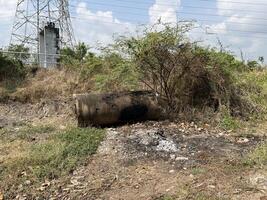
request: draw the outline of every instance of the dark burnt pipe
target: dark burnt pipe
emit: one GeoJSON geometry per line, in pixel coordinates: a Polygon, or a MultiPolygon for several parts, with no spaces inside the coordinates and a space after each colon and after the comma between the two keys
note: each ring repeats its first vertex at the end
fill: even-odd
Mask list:
{"type": "Polygon", "coordinates": [[[162,118],[162,109],[159,104],[159,100],[156,94],[152,92],[148,91],[136,91],[132,92],[113,93],[107,94],[77,94],[73,95],[75,100],[75,112],[78,122],[78,127],[97,126],[109,126],[148,120],[158,120],[162,118]]]}

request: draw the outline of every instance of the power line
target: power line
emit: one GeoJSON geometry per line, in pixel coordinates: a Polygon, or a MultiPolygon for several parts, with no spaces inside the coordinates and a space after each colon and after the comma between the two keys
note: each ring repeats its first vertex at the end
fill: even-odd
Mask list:
{"type": "MultiPolygon", "coordinates": [[[[121,8],[125,8],[139,10],[143,10],[147,11],[147,9],[138,7],[126,6],[122,5],[110,4],[94,2],[89,3],[95,5],[102,5],[114,7],[121,8]]],[[[211,16],[224,17],[231,17],[234,15],[226,15],[218,14],[202,13],[200,12],[196,13],[180,11],[176,11],[173,13],[180,14],[184,14],[201,15],[211,16]]],[[[263,18],[247,16],[245,17],[248,19],[262,20],[267,21],[267,18],[263,18]]],[[[85,7],[70,5],[69,5],[70,7],[79,8],[85,8],[85,7]]],[[[160,9],[153,11],[159,13],[166,11],[167,10],[158,10],[160,9]]],[[[243,17],[237,16],[234,17],[238,18],[242,18],[243,17]]]]}
{"type": "MultiPolygon", "coordinates": [[[[247,30],[233,29],[226,29],[228,30],[218,28],[217,28],[214,30],[211,29],[211,31],[215,31],[220,30],[224,31],[224,30],[226,31],[235,32],[247,33],[260,34],[267,34],[267,32],[265,31],[251,31],[247,30]]],[[[94,16],[96,15],[88,14],[82,14],[84,15],[79,15],[83,17],[96,17],[94,16]]],[[[102,16],[100,17],[102,18],[98,20],[101,20],[103,18],[110,19],[110,17],[102,16]]],[[[147,24],[146,22],[142,22],[140,23],[147,24]]],[[[130,21],[129,19],[128,22],[131,21],[129,22],[133,22],[132,20],[130,21]]],[[[86,20],[86,18],[84,18],[85,20],[86,20]]],[[[87,20],[89,19],[87,18],[87,19],[87,20]]]]}
{"type": "MultiPolygon", "coordinates": [[[[231,11],[245,12],[260,13],[264,13],[264,14],[267,12],[263,11],[252,10],[242,9],[238,9],[224,8],[220,8],[220,10],[231,11]]],[[[213,10],[217,10],[217,8],[211,7],[194,6],[188,5],[180,5],[181,8],[192,8],[196,9],[213,10]]],[[[138,2],[130,0],[124,1],[126,0],[114,0],[112,1],[119,2],[128,3],[130,2],[135,4],[135,5],[139,4],[144,5],[151,6],[151,3],[145,2],[138,2]]],[[[172,7],[176,5],[174,4],[161,4],[157,3],[157,5],[164,6],[170,6],[172,7]]],[[[81,1],[79,2],[83,2],[85,1],[81,1]]],[[[92,3],[90,0],[90,4],[92,3]]],[[[266,5],[267,7],[267,4],[266,5]]]]}
{"type": "MultiPolygon", "coordinates": [[[[266,5],[267,7],[267,3],[257,2],[252,3],[250,2],[233,1],[218,0],[215,2],[229,3],[241,4],[258,5],[266,5]]],[[[137,2],[134,0],[126,0],[128,1],[122,0],[114,0],[112,1],[117,1],[126,3],[130,3],[128,2],[136,4],[150,5],[154,5],[156,3],[141,2],[137,2]]],[[[164,6],[175,6],[175,4],[161,3],[157,3],[157,5],[164,6]]],[[[210,2],[214,2],[213,0],[200,0],[198,1],[210,2]]],[[[79,0],[79,2],[85,2],[80,0],[79,0]]],[[[91,1],[90,2],[91,4],[91,1]]]]}
{"type": "MultiPolygon", "coordinates": [[[[252,3],[253,2],[247,2],[233,1],[218,0],[217,1],[217,3],[229,3],[240,4],[255,5],[267,6],[267,4],[265,3],[256,2],[252,3]]],[[[209,0],[198,0],[201,1],[209,2],[213,2],[215,1],[209,0]]]]}
{"type": "MultiPolygon", "coordinates": [[[[243,25],[260,26],[266,26],[266,24],[260,23],[253,23],[237,22],[226,22],[224,23],[231,24],[238,24],[243,25]]],[[[135,13],[123,11],[116,11],[116,13],[127,14],[127,15],[138,16],[142,16],[147,17],[147,15],[140,13],[135,13]]],[[[199,19],[195,20],[197,19],[192,19],[192,21],[209,22],[220,22],[217,20],[213,20],[199,19]]],[[[183,12],[183,14],[194,15],[196,15],[196,13],[190,12],[183,12]]],[[[70,5],[70,7],[79,8],[85,8],[83,7],[82,7],[70,5]]],[[[202,14],[201,12],[201,16],[205,15],[204,14],[204,13],[202,14]]]]}
{"type": "MultiPolygon", "coordinates": [[[[258,36],[252,35],[254,36],[248,35],[239,35],[236,37],[241,37],[252,38],[250,37],[256,38],[267,39],[267,35],[266,37],[264,36],[258,36]]],[[[232,32],[249,33],[255,33],[262,34],[264,33],[256,32],[245,31],[237,30],[228,30],[226,31],[232,32]]],[[[230,33],[211,33],[205,32],[207,33],[203,32],[193,32],[195,33],[199,33],[209,35],[213,35],[218,34],[218,35],[222,34],[223,35],[227,35],[232,36],[228,34],[230,33]]],[[[72,17],[70,18],[80,20],[85,21],[87,22],[85,23],[90,24],[97,25],[97,24],[90,22],[86,21],[87,19],[88,21],[88,18],[72,17]]],[[[111,21],[105,21],[101,20],[101,23],[108,24],[114,24],[122,26],[123,24],[123,23],[113,22],[115,21],[109,22],[111,21]]],[[[135,25],[135,26],[142,25],[142,24],[130,24],[124,23],[125,27],[126,26],[135,25]]],[[[143,25],[147,25],[144,22],[143,25]]],[[[219,30],[223,30],[221,29],[216,29],[219,30]]],[[[265,35],[267,32],[264,32],[265,35]]],[[[198,28],[200,28],[199,26],[198,28]]]]}

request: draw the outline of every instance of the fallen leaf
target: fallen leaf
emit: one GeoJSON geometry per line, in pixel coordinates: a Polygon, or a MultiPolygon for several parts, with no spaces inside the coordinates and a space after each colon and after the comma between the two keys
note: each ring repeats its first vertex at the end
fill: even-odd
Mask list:
{"type": "Polygon", "coordinates": [[[4,200],[4,197],[2,193],[1,192],[0,190],[0,200],[4,200]]]}

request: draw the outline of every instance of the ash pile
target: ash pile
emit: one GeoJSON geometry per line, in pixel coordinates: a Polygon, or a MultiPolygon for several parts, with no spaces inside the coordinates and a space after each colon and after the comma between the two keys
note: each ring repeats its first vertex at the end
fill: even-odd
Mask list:
{"type": "Polygon", "coordinates": [[[131,125],[127,125],[117,128],[108,129],[107,138],[102,144],[99,149],[99,153],[103,155],[112,155],[120,162],[125,165],[129,165],[144,160],[156,161],[160,159],[170,163],[178,169],[194,167],[200,164],[208,164],[210,160],[215,158],[218,160],[231,160],[232,157],[240,156],[248,151],[253,146],[257,145],[262,140],[259,138],[252,138],[245,142],[240,142],[242,138],[236,137],[225,131],[210,128],[209,126],[200,127],[193,123],[175,123],[163,121],[164,122],[150,122],[140,123],[131,125]]]}

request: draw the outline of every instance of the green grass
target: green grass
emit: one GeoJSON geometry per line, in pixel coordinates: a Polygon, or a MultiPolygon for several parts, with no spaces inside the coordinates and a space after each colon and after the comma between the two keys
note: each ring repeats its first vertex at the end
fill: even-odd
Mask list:
{"type": "Polygon", "coordinates": [[[100,143],[104,137],[104,130],[98,129],[90,129],[70,128],[70,129],[53,137],[48,141],[42,144],[38,144],[34,145],[31,149],[30,156],[30,163],[33,163],[34,167],[33,167],[35,175],[40,179],[47,178],[56,178],[60,176],[68,173],[75,169],[76,165],[85,161],[86,157],[95,153],[100,143]]]}
{"type": "Polygon", "coordinates": [[[254,150],[248,154],[244,161],[244,164],[252,167],[253,166],[258,166],[262,167],[267,165],[267,142],[259,146],[254,150]]]}
{"type": "Polygon", "coordinates": [[[23,126],[17,130],[4,128],[5,129],[0,129],[0,135],[1,139],[6,141],[7,142],[18,140],[23,140],[30,141],[34,138],[38,138],[39,136],[50,135],[51,135],[51,133],[56,131],[56,129],[54,126],[48,125],[37,125],[39,126],[25,125],[27,126],[23,126]]]}
{"type": "Polygon", "coordinates": [[[240,126],[237,119],[236,119],[229,114],[227,113],[223,115],[221,120],[220,123],[220,127],[227,130],[235,130],[239,128],[240,126]]]}
{"type": "Polygon", "coordinates": [[[195,167],[196,168],[192,168],[191,171],[192,175],[197,175],[205,173],[207,171],[203,168],[195,167]]]}
{"type": "MultiPolygon", "coordinates": [[[[52,134],[48,136],[45,139],[38,142],[32,143],[25,142],[24,145],[29,145],[26,152],[24,152],[24,156],[10,160],[1,166],[2,173],[1,174],[3,179],[5,174],[15,176],[23,171],[26,171],[30,178],[34,180],[41,181],[48,179],[54,179],[72,172],[79,164],[83,164],[89,156],[96,152],[100,143],[104,138],[105,134],[105,130],[92,128],[85,129],[75,128],[70,128],[62,132],[52,134]]],[[[26,129],[21,133],[23,136],[31,134],[43,133],[52,131],[51,127],[36,128],[38,129],[32,128],[26,131],[26,129]]]]}
{"type": "Polygon", "coordinates": [[[224,198],[220,198],[214,195],[205,194],[204,192],[200,192],[194,197],[192,198],[195,200],[227,200],[224,198]]]}

